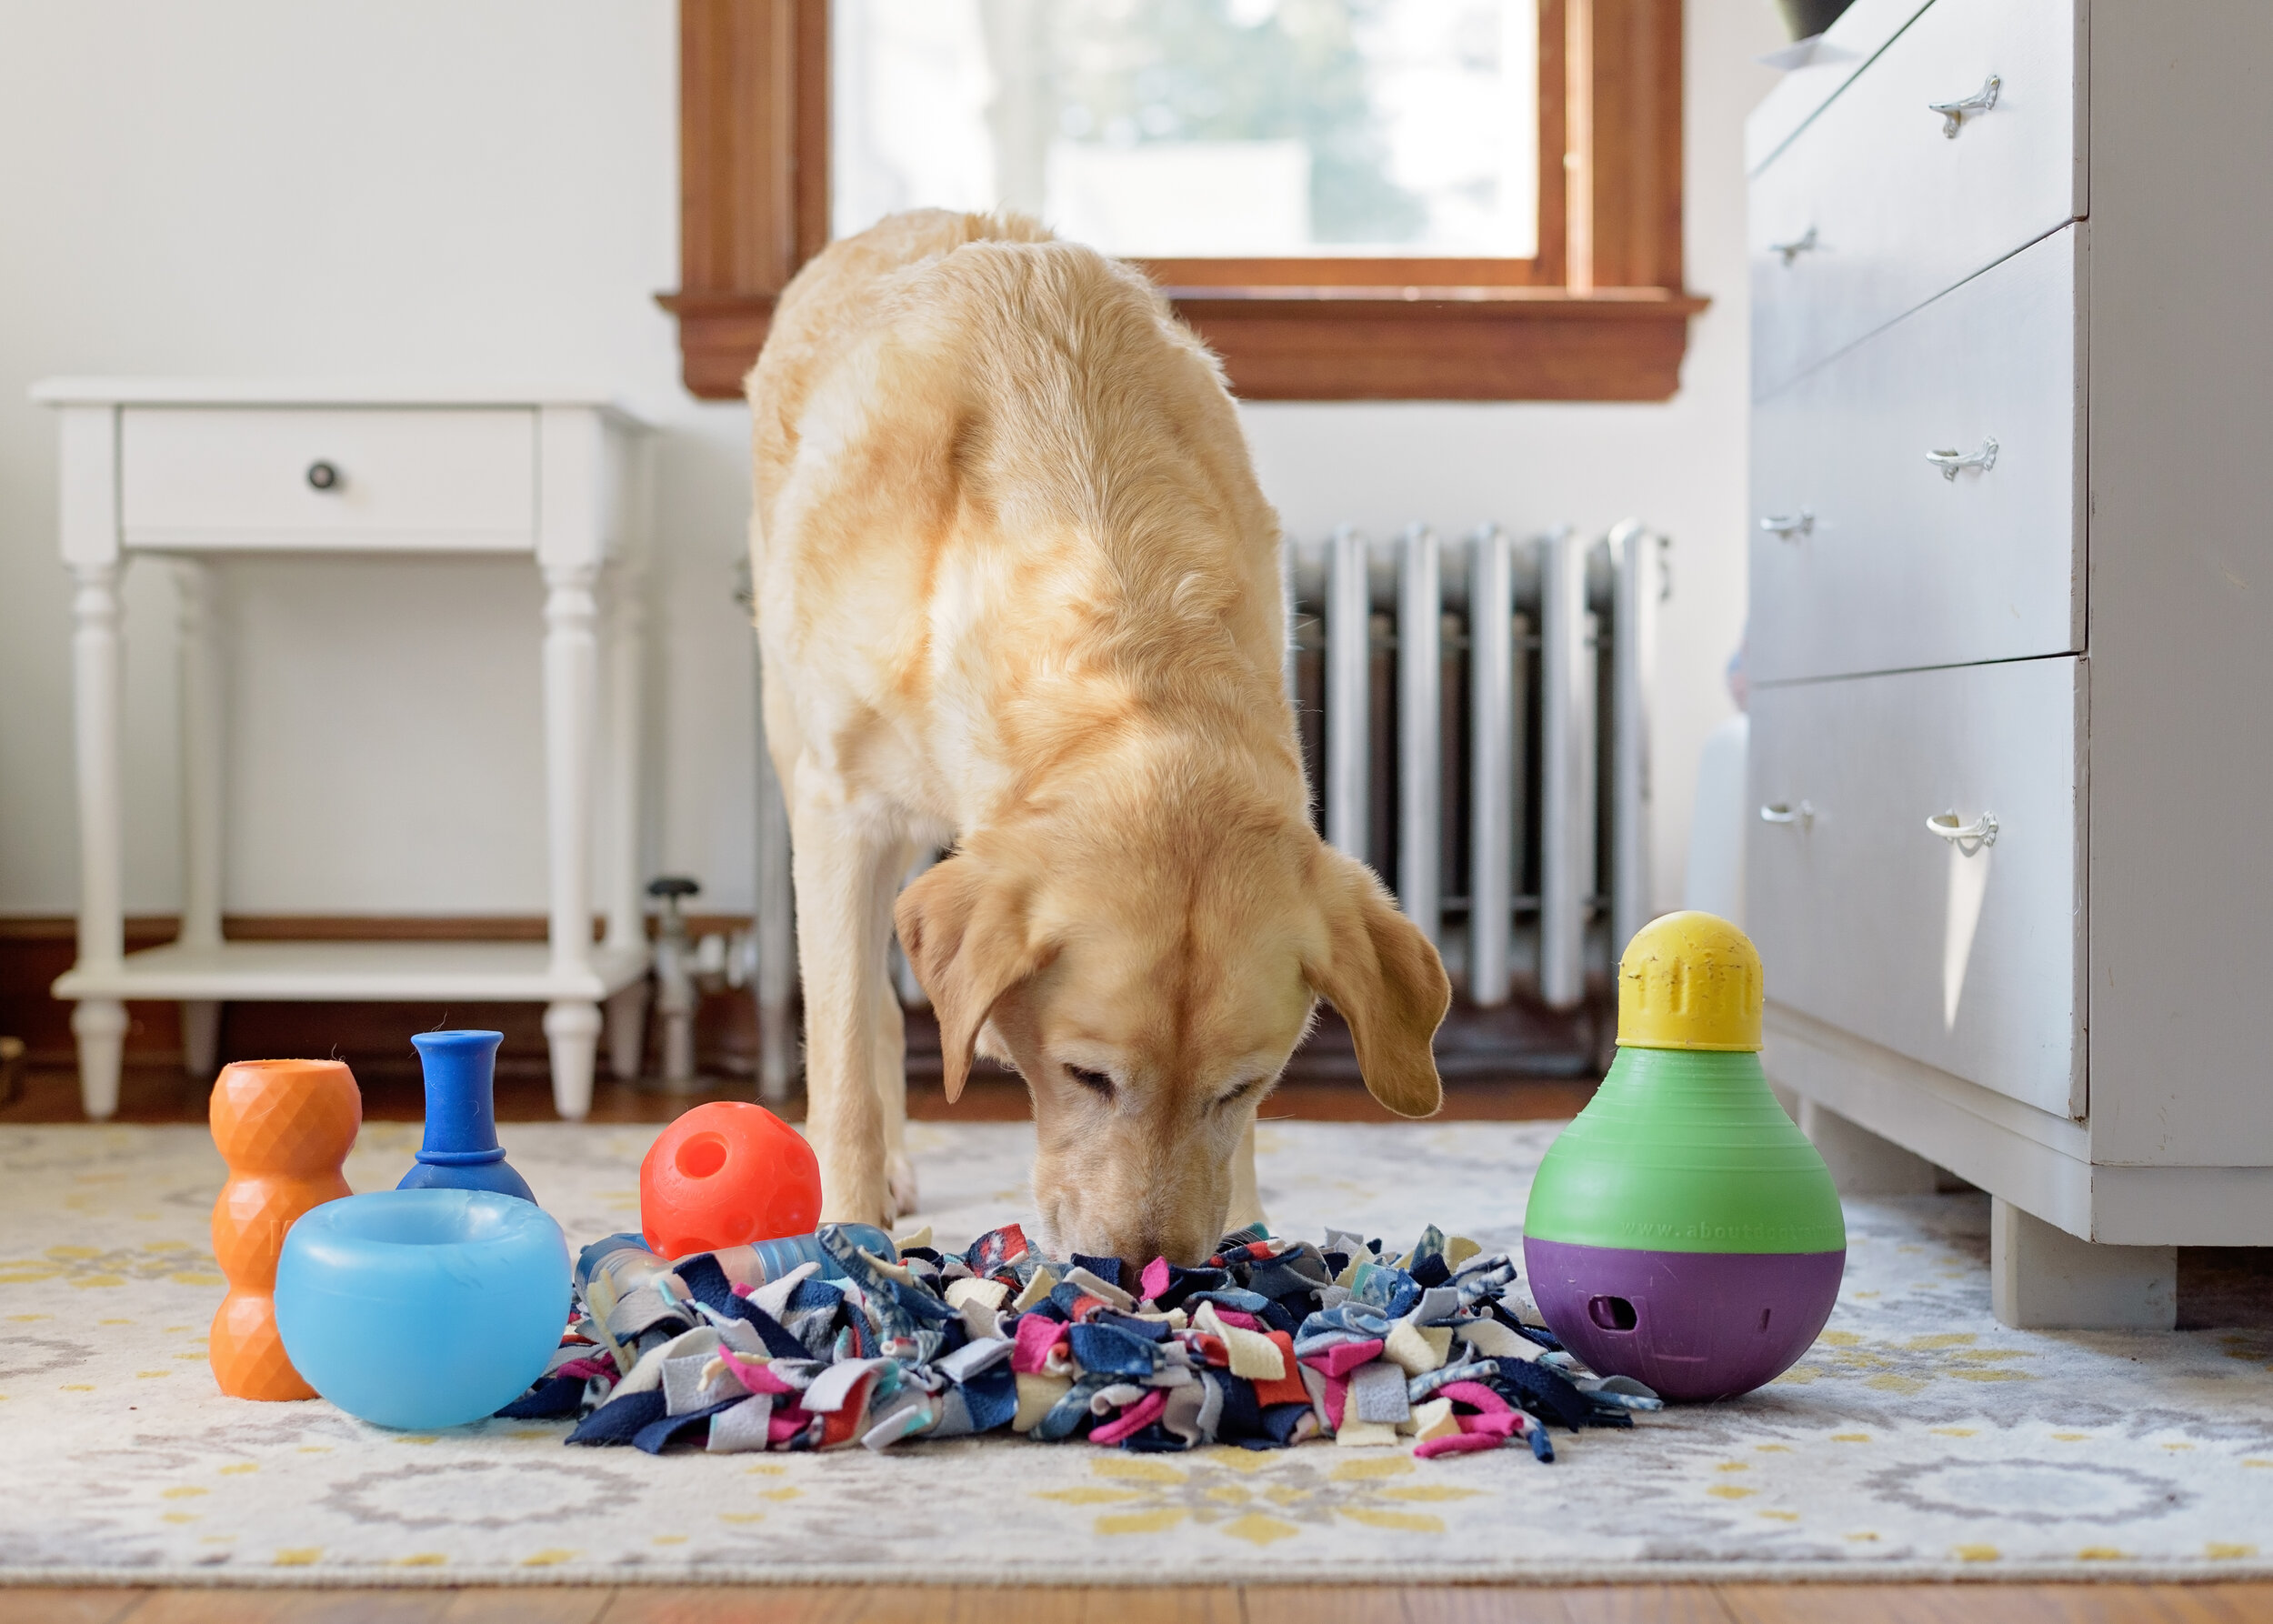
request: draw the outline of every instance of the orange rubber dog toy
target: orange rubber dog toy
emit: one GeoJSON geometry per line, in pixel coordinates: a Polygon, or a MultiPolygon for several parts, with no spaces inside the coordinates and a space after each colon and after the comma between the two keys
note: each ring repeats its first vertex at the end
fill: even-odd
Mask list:
{"type": "Polygon", "coordinates": [[[234,1397],[264,1400],[311,1398],[317,1395],[291,1365],[277,1331],[273,1296],[277,1262],[286,1232],[295,1218],[317,1205],[353,1194],[340,1168],[362,1123],[360,1093],[347,1065],[337,1061],[271,1060],[235,1063],[224,1069],[212,1089],[209,1114],[212,1137],[231,1171],[213,1210],[211,1231],[215,1255],[231,1287],[210,1328],[208,1359],[221,1391],[234,1397]]]}
{"type": "Polygon", "coordinates": [[[641,1224],[649,1248],[667,1259],[814,1231],[821,1210],[821,1183],[816,1153],[794,1128],[761,1106],[747,1102],[718,1101],[698,1106],[678,1117],[656,1141],[641,1164],[641,1224]]]}

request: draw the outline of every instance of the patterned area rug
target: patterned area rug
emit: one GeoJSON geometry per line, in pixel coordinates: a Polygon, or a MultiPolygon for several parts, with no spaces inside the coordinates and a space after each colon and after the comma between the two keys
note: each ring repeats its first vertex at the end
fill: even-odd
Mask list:
{"type": "MultiPolygon", "coordinates": [[[[565,1425],[491,1422],[439,1436],[382,1432],[317,1401],[262,1406],[219,1397],[203,1360],[204,1332],[223,1288],[207,1248],[206,1218],[224,1170],[200,1128],[46,1127],[0,1129],[0,1421],[16,1483],[0,1517],[0,1579],[44,1582],[389,1582],[717,1580],[1193,1581],[2268,1575],[2273,1562],[2273,1331],[2197,1332],[2158,1337],[2006,1331],[1988,1312],[1985,1198],[1947,1197],[1850,1203],[1850,1260],[1841,1304],[1812,1354],[1772,1387],[1741,1400],[1639,1417],[1635,1429],[1558,1436],[1553,1466],[1517,1449],[1417,1462],[1405,1451],[1315,1444],[1283,1452],[1153,1456],[999,1438],[786,1458],[564,1449],[565,1425]]],[[[1261,1136],[1264,1196],[1280,1232],[1316,1237],[1327,1223],[1408,1241],[1429,1220],[1512,1249],[1530,1178],[1556,1124],[1362,1125],[1278,1123],[1261,1136]]],[[[636,1167],[654,1128],[511,1125],[506,1148],[575,1244],[636,1223],[636,1167]]],[[[955,1246],[1026,1208],[1027,1126],[914,1124],[911,1130],[930,1222],[955,1246]]],[[[416,1127],[372,1125],[347,1168],[357,1189],[388,1187],[409,1163],[416,1127]]]]}

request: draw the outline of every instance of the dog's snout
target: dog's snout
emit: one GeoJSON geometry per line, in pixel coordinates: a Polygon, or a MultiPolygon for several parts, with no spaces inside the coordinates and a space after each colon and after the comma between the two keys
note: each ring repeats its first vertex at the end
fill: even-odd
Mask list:
{"type": "Polygon", "coordinates": [[[1215,1248],[1212,1241],[1199,1239],[1197,1231],[1182,1235],[1164,1228],[1140,1232],[1134,1243],[1121,1248],[1124,1285],[1133,1283],[1144,1268],[1158,1259],[1177,1267],[1191,1268],[1203,1266],[1215,1248]]]}

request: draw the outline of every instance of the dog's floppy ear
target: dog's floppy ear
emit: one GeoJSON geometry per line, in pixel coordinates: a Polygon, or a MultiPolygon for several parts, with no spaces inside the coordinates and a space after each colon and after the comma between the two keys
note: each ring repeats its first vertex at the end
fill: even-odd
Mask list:
{"type": "Polygon", "coordinates": [[[1363,1079],[1371,1095],[1390,1110],[1405,1117],[1428,1117],[1439,1108],[1443,1094],[1432,1051],[1432,1038],[1448,1007],[1451,988],[1438,955],[1419,929],[1400,913],[1370,870],[1337,850],[1320,845],[1316,862],[1318,903],[1325,924],[1325,945],[1306,956],[1302,970],[1309,986],[1336,1007],[1351,1029],[1363,1079]]]}
{"type": "Polygon", "coordinates": [[[934,1006],[940,1026],[945,1094],[950,1104],[958,1098],[967,1078],[979,1033],[1003,993],[1047,964],[1050,951],[1031,940],[1026,893],[1021,883],[995,870],[984,858],[964,852],[938,863],[902,891],[894,908],[897,932],[907,959],[934,1006]]]}

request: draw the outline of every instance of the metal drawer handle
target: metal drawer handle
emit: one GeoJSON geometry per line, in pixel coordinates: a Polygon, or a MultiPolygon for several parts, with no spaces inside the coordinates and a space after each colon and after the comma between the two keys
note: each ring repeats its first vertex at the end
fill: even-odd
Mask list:
{"type": "Polygon", "coordinates": [[[1811,511],[1802,508],[1794,516],[1766,516],[1757,522],[1762,532],[1774,535],[1787,543],[1797,537],[1811,536],[1815,525],[1815,516],[1811,511]]]}
{"type": "Polygon", "coordinates": [[[320,492],[329,492],[336,489],[345,482],[335,465],[325,460],[318,460],[309,466],[305,474],[306,482],[313,488],[320,492]]]}
{"type": "Polygon", "coordinates": [[[1811,826],[1815,813],[1811,804],[1804,798],[1795,806],[1789,803],[1780,802],[1764,804],[1759,809],[1759,816],[1762,822],[1777,825],[1796,825],[1804,829],[1811,826]]]}
{"type": "Polygon", "coordinates": [[[1995,467],[1999,449],[1998,442],[1993,436],[1985,438],[1979,450],[1969,454],[1952,448],[1928,450],[1925,459],[1940,469],[1946,480],[1954,481],[1961,469],[1977,468],[1985,473],[1995,467]]]}
{"type": "Polygon", "coordinates": [[[1958,138],[1965,117],[1986,113],[1995,107],[2002,83],[1998,75],[1992,74],[1987,77],[1979,90],[1970,95],[1949,102],[1928,104],[1929,110],[1942,115],[1944,119],[1943,133],[1947,139],[1958,138]]]}
{"type": "Polygon", "coordinates": [[[1790,267],[1800,254],[1817,250],[1819,246],[1817,228],[1811,225],[1800,237],[1783,243],[1771,242],[1767,246],[1768,251],[1778,256],[1786,267],[1790,267]]]}
{"type": "Polygon", "coordinates": [[[1928,831],[1958,847],[1962,855],[1969,857],[1996,844],[1999,826],[1994,815],[1985,810],[1973,823],[1960,826],[1955,810],[1929,817],[1926,821],[1928,831]]]}

